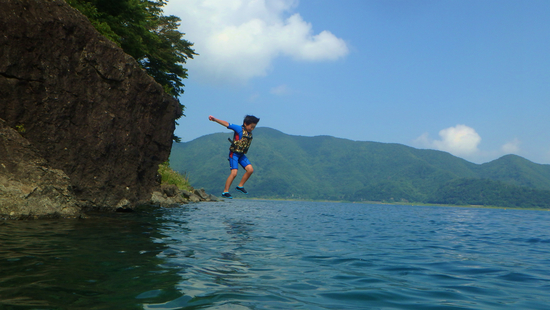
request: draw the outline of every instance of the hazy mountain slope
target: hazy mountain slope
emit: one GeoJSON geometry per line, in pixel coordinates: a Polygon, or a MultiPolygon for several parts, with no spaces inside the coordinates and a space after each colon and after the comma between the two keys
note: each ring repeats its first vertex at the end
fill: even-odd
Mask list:
{"type": "Polygon", "coordinates": [[[500,181],[520,186],[524,186],[539,189],[550,190],[550,165],[543,165],[534,163],[517,155],[506,155],[496,160],[480,165],[479,173],[479,177],[500,181]]]}
{"type": "MultiPolygon", "coordinates": [[[[429,150],[420,150],[402,145],[348,140],[327,136],[306,137],[288,135],[270,128],[261,127],[254,130],[254,141],[248,155],[255,169],[255,173],[246,186],[252,197],[342,200],[400,201],[435,202],[445,199],[444,194],[456,195],[456,191],[445,191],[443,187],[469,186],[470,190],[474,188],[469,180],[485,178],[500,182],[479,183],[490,189],[508,184],[543,189],[550,188],[550,172],[547,165],[537,165],[517,156],[506,156],[498,160],[482,165],[474,164],[444,152],[429,150]]],[[[227,159],[230,132],[204,136],[193,141],[174,145],[170,163],[174,169],[187,174],[195,187],[203,187],[208,191],[216,194],[221,192],[229,171],[227,159]]],[[[242,174],[241,170],[234,186],[242,174]]]]}

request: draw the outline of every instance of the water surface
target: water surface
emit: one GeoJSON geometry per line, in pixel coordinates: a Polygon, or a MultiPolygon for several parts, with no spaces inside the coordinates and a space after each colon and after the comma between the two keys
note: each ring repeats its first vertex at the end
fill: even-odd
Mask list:
{"type": "Polygon", "coordinates": [[[56,220],[0,222],[0,309],[547,309],[550,304],[550,212],[542,211],[333,203],[241,200],[234,199],[226,202],[193,204],[171,209],[151,209],[133,213],[94,217],[87,220],[56,220]]]}

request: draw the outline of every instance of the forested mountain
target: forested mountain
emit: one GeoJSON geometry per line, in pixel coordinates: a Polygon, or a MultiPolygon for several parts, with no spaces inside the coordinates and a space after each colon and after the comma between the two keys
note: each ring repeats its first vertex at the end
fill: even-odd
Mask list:
{"type": "MultiPolygon", "coordinates": [[[[250,197],[263,198],[282,198],[328,200],[403,202],[490,205],[507,207],[550,207],[550,165],[535,164],[519,156],[508,155],[494,161],[480,165],[472,163],[441,151],[415,149],[404,145],[346,140],[329,136],[304,137],[288,135],[270,128],[260,127],[254,131],[255,138],[248,156],[255,169],[255,173],[246,185],[250,197]]],[[[170,161],[172,168],[187,175],[194,187],[204,187],[209,193],[220,194],[229,171],[227,159],[230,132],[207,135],[186,143],[174,144],[170,161]]],[[[241,171],[233,185],[235,186],[243,172],[241,171]]]]}

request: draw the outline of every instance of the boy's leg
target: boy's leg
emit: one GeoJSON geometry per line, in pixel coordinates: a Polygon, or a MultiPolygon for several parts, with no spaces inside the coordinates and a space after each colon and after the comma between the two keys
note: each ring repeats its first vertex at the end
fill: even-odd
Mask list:
{"type": "MultiPolygon", "coordinates": [[[[238,186],[240,187],[244,187],[244,185],[254,171],[254,170],[251,164],[249,164],[245,167],[244,168],[246,171],[241,180],[238,186]]],[[[235,175],[236,177],[236,174],[235,175]]]]}
{"type": "Polygon", "coordinates": [[[228,193],[232,183],[235,178],[236,178],[238,170],[238,164],[239,158],[238,154],[231,152],[230,151],[228,159],[230,168],[230,174],[227,179],[225,185],[224,189],[224,193],[228,193]]]}
{"type": "MultiPolygon", "coordinates": [[[[239,164],[245,169],[245,173],[242,178],[239,184],[238,185],[239,188],[243,188],[245,183],[250,177],[254,170],[250,162],[246,156],[247,155],[242,154],[239,159],[239,164]]],[[[246,190],[242,192],[246,193],[246,190]]]]}
{"type": "Polygon", "coordinates": [[[230,175],[228,177],[225,184],[224,192],[229,192],[229,189],[233,181],[236,177],[237,175],[238,169],[231,169],[230,175]]]}

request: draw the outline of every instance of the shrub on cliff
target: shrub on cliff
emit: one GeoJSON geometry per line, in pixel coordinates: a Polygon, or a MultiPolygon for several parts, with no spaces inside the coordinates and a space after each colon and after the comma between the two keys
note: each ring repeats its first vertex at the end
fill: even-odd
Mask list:
{"type": "Polygon", "coordinates": [[[168,161],[159,165],[159,169],[158,171],[161,177],[161,184],[171,184],[175,185],[180,189],[191,191],[193,189],[189,182],[188,178],[175,171],[170,168],[168,161]]]}

